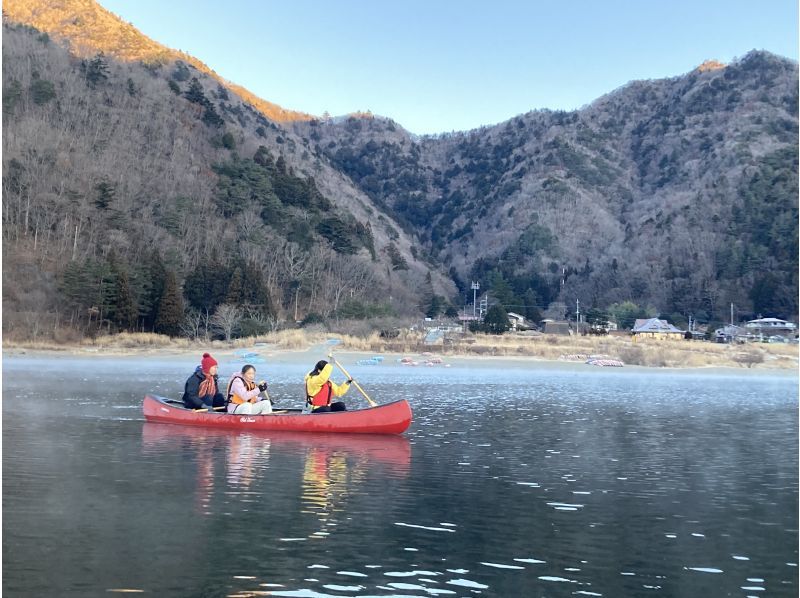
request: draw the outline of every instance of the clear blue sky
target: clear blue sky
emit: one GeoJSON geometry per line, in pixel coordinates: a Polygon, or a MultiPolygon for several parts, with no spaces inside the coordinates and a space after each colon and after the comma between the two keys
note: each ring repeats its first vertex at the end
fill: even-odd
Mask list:
{"type": "Polygon", "coordinates": [[[565,0],[555,1],[533,0],[407,0],[392,2],[377,0],[100,0],[101,4],[164,45],[191,53],[228,79],[285,108],[316,114],[338,115],[364,109],[392,118],[410,131],[420,134],[469,129],[499,122],[536,108],[573,110],[634,79],[662,78],[686,73],[707,58],[727,62],[757,48],[798,60],[798,6],[796,0],[565,0]]]}

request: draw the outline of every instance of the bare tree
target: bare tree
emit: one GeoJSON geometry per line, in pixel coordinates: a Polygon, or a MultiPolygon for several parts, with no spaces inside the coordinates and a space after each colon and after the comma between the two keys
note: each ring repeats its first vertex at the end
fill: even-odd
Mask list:
{"type": "Polygon", "coordinates": [[[198,339],[202,337],[207,340],[208,336],[208,314],[197,310],[192,309],[187,312],[181,327],[181,333],[191,339],[198,339]]]}
{"type": "Polygon", "coordinates": [[[284,247],[283,256],[289,283],[293,295],[294,313],[294,320],[296,321],[298,317],[298,303],[300,293],[303,287],[304,277],[308,270],[309,262],[309,257],[307,253],[303,252],[299,245],[295,243],[289,242],[284,247]]]}
{"type": "Polygon", "coordinates": [[[230,341],[231,337],[240,327],[243,317],[243,313],[241,309],[235,305],[225,304],[221,304],[217,309],[210,321],[212,328],[218,331],[224,335],[226,341],[230,341]]]}

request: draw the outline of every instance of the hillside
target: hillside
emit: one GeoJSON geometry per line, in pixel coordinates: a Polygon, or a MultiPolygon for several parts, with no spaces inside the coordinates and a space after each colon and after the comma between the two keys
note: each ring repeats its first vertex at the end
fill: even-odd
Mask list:
{"type": "Polygon", "coordinates": [[[494,301],[532,318],[563,317],[579,299],[583,310],[625,306],[629,313],[663,314],[679,324],[690,316],[701,323],[727,319],[731,302],[739,314],[798,318],[798,67],[794,62],[763,52],[752,52],[728,66],[709,60],[690,73],[668,79],[633,82],[574,112],[534,111],[473,131],[417,138],[391,119],[364,113],[322,120],[278,107],[227,81],[194,58],[157,43],[91,0],[10,0],[4,3],[3,72],[3,231],[4,333],[22,338],[132,329],[196,336],[204,334],[212,319],[224,334],[245,334],[275,328],[285,321],[432,314],[463,305],[473,279],[494,301]]]}
{"type": "Polygon", "coordinates": [[[764,52],[752,52],[729,66],[709,61],[691,73],[670,79],[633,82],[574,112],[534,111],[492,127],[461,133],[415,138],[390,119],[374,118],[301,122],[292,124],[379,205],[403,223],[406,231],[417,236],[436,261],[448,267],[463,291],[471,279],[483,281],[507,307],[544,306],[555,300],[602,307],[627,299],[665,314],[722,319],[731,301],[741,313],[761,313],[793,318],[797,315],[797,192],[798,64],[764,52]]]}
{"type": "Polygon", "coordinates": [[[371,201],[299,138],[188,62],[156,63],[126,62],[100,54],[81,59],[36,29],[6,22],[3,37],[3,244],[4,331],[11,337],[138,329],[197,335],[217,313],[220,305],[234,306],[240,333],[255,333],[307,316],[346,318],[415,313],[424,291],[452,295],[452,284],[411,254],[411,241],[405,233],[390,236],[370,223],[373,218],[391,222],[371,201]]]}
{"type": "Polygon", "coordinates": [[[167,47],[145,36],[131,24],[124,21],[92,0],[4,0],[3,5],[3,16],[11,22],[31,26],[68,46],[72,54],[84,58],[90,58],[100,52],[110,57],[127,62],[138,62],[151,67],[157,67],[180,61],[192,66],[232,91],[274,122],[285,122],[312,118],[307,114],[286,109],[256,96],[244,88],[221,77],[201,61],[190,55],[167,47]]]}

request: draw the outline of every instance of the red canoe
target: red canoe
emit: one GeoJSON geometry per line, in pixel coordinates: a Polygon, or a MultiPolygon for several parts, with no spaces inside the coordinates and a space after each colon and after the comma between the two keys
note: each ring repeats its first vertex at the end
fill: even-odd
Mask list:
{"type": "Polygon", "coordinates": [[[145,395],[143,409],[146,421],[218,428],[230,428],[244,430],[275,430],[305,432],[322,432],[384,434],[399,434],[405,431],[410,425],[412,413],[407,400],[400,400],[371,408],[348,411],[317,414],[302,414],[300,410],[288,410],[276,409],[276,413],[269,415],[236,415],[213,412],[198,412],[187,409],[171,400],[153,395],[145,395]]]}

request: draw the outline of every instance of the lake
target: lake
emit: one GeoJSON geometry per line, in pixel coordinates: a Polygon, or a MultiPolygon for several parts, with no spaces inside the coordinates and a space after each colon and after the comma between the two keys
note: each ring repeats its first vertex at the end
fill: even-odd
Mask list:
{"type": "MultiPolygon", "coordinates": [[[[410,430],[400,437],[225,432],[143,422],[140,400],[147,391],[177,398],[195,363],[188,359],[14,356],[3,362],[3,591],[6,596],[107,596],[114,592],[138,590],[157,596],[702,596],[796,596],[798,592],[798,378],[790,374],[726,374],[570,365],[466,363],[452,367],[403,367],[395,362],[363,367],[343,358],[343,363],[378,403],[406,397],[415,413],[410,430]]],[[[321,356],[311,356],[308,364],[272,363],[259,365],[279,406],[300,405],[303,373],[321,356]]],[[[353,388],[346,398],[350,408],[366,405],[353,388]]],[[[223,378],[238,365],[220,361],[223,378]]]]}

